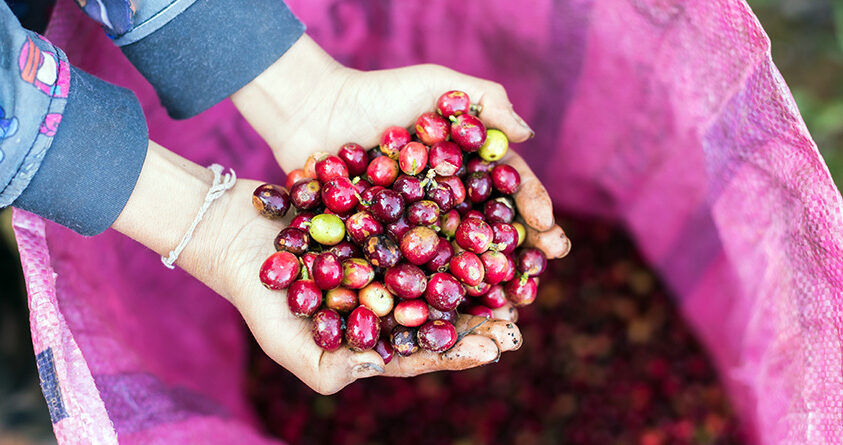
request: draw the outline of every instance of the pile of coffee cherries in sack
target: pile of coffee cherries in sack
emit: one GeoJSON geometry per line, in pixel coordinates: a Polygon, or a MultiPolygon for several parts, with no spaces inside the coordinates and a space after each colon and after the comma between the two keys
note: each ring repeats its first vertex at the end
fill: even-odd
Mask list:
{"type": "Polygon", "coordinates": [[[488,129],[475,114],[467,93],[451,90],[437,100],[437,111],[424,113],[416,121],[414,135],[402,126],[385,129],[379,146],[368,151],[354,142],[341,146],[337,154],[317,153],[308,158],[303,169],[291,171],[285,187],[264,183],[253,192],[253,204],[263,217],[282,218],[293,205],[298,213],[274,240],[275,251],[260,267],[260,281],[271,290],[286,290],[289,308],[296,316],[312,318],[313,340],[325,350],[336,350],[344,340],[354,350],[376,349],[388,364],[394,353],[407,357],[421,348],[435,352],[445,352],[459,340],[454,324],[458,313],[492,317],[493,310],[507,305],[525,306],[537,298],[537,276],[545,270],[548,261],[540,250],[521,246],[527,236],[512,197],[522,180],[514,167],[499,162],[508,150],[508,140],[500,130],[488,129]]]}

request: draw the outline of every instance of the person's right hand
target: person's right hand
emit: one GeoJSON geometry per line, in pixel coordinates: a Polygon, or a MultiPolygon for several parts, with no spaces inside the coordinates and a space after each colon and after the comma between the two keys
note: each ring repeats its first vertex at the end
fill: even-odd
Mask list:
{"type": "MultiPolygon", "coordinates": [[[[243,115],[270,146],[280,166],[287,172],[303,167],[308,156],[317,152],[334,152],[345,142],[355,142],[365,147],[377,146],[382,131],[392,125],[411,128],[420,114],[432,110],[439,95],[453,89],[465,91],[473,102],[481,106],[480,118],[490,127],[502,130],[512,142],[524,142],[532,136],[532,130],[515,112],[504,88],[495,82],[463,74],[439,65],[428,64],[376,71],[361,71],[347,68],[336,62],[305,34],[286,54],[250,83],[232,96],[233,101],[243,115]]],[[[550,258],[558,258],[567,254],[571,245],[561,228],[555,224],[551,199],[543,186],[520,156],[513,149],[501,162],[512,164],[522,176],[522,185],[515,197],[518,210],[530,231],[530,240],[550,258]]]]}

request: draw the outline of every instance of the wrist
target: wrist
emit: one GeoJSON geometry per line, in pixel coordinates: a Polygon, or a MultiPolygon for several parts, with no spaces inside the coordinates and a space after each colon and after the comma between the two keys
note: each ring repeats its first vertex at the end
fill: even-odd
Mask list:
{"type": "MultiPolygon", "coordinates": [[[[112,227],[116,230],[139,242],[160,255],[165,256],[178,245],[192,223],[203,203],[213,180],[212,172],[169,151],[150,140],[146,158],[136,185],[126,205],[112,227]]],[[[228,193],[213,203],[196,229],[192,238],[180,255],[176,264],[214,289],[212,270],[223,249],[222,245],[213,228],[219,226],[225,218],[220,214],[226,212],[228,193]]]]}
{"type": "Polygon", "coordinates": [[[353,71],[338,63],[315,42],[305,34],[279,59],[253,80],[231,96],[232,101],[243,116],[271,147],[281,162],[282,168],[289,169],[288,164],[284,163],[282,149],[284,138],[303,121],[314,116],[308,116],[308,112],[315,110],[321,101],[332,100],[336,97],[344,82],[353,71]]]}

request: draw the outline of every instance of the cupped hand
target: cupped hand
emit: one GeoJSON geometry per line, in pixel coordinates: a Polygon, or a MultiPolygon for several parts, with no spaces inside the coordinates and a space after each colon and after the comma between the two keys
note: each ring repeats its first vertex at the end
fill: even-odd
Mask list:
{"type": "MultiPolygon", "coordinates": [[[[417,117],[427,111],[432,111],[439,96],[449,90],[464,90],[474,103],[480,105],[480,117],[488,127],[501,129],[513,143],[523,142],[533,136],[533,131],[515,112],[504,88],[498,83],[466,75],[438,65],[427,64],[401,68],[366,72],[346,68],[336,62],[306,35],[277,62],[252,82],[232,96],[233,102],[255,129],[268,143],[281,167],[287,172],[303,166],[308,156],[314,152],[334,151],[347,142],[355,142],[365,147],[377,146],[383,130],[390,126],[412,127],[417,117]]],[[[519,211],[527,226],[531,241],[550,258],[563,257],[570,248],[570,243],[561,228],[555,225],[551,200],[544,187],[519,155],[511,150],[503,161],[514,166],[521,175],[522,185],[515,197],[519,211]]]]}
{"type": "MultiPolygon", "coordinates": [[[[450,350],[440,354],[422,350],[409,357],[395,356],[386,366],[379,354],[372,350],[361,352],[354,351],[344,345],[336,351],[328,352],[317,346],[312,337],[311,321],[294,316],[288,308],[285,292],[269,290],[262,285],[258,278],[258,272],[262,263],[274,250],[272,240],[288,222],[291,216],[279,221],[272,221],[259,216],[251,204],[251,194],[259,182],[240,180],[232,191],[225,194],[221,202],[215,205],[217,209],[211,224],[219,235],[214,242],[203,244],[223,246],[211,256],[212,262],[201,266],[215,275],[212,287],[234,304],[241,314],[261,347],[271,358],[295,375],[314,390],[322,394],[333,394],[359,378],[378,376],[412,376],[433,371],[465,369],[495,362],[502,352],[518,349],[521,345],[521,334],[514,322],[518,312],[509,306],[497,310],[495,321],[463,314],[457,324],[460,341],[450,350]]],[[[193,274],[191,263],[180,265],[193,274]]],[[[207,262],[207,256],[201,255],[202,261],[207,262]]]]}

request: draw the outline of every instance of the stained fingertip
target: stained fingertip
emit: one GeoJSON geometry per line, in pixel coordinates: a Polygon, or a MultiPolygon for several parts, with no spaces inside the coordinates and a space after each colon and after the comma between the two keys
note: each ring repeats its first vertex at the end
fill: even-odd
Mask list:
{"type": "Polygon", "coordinates": [[[461,369],[478,366],[493,362],[499,358],[501,353],[494,340],[484,336],[478,335],[469,335],[464,338],[448,351],[442,354],[442,359],[451,363],[453,369],[461,369]]]}

